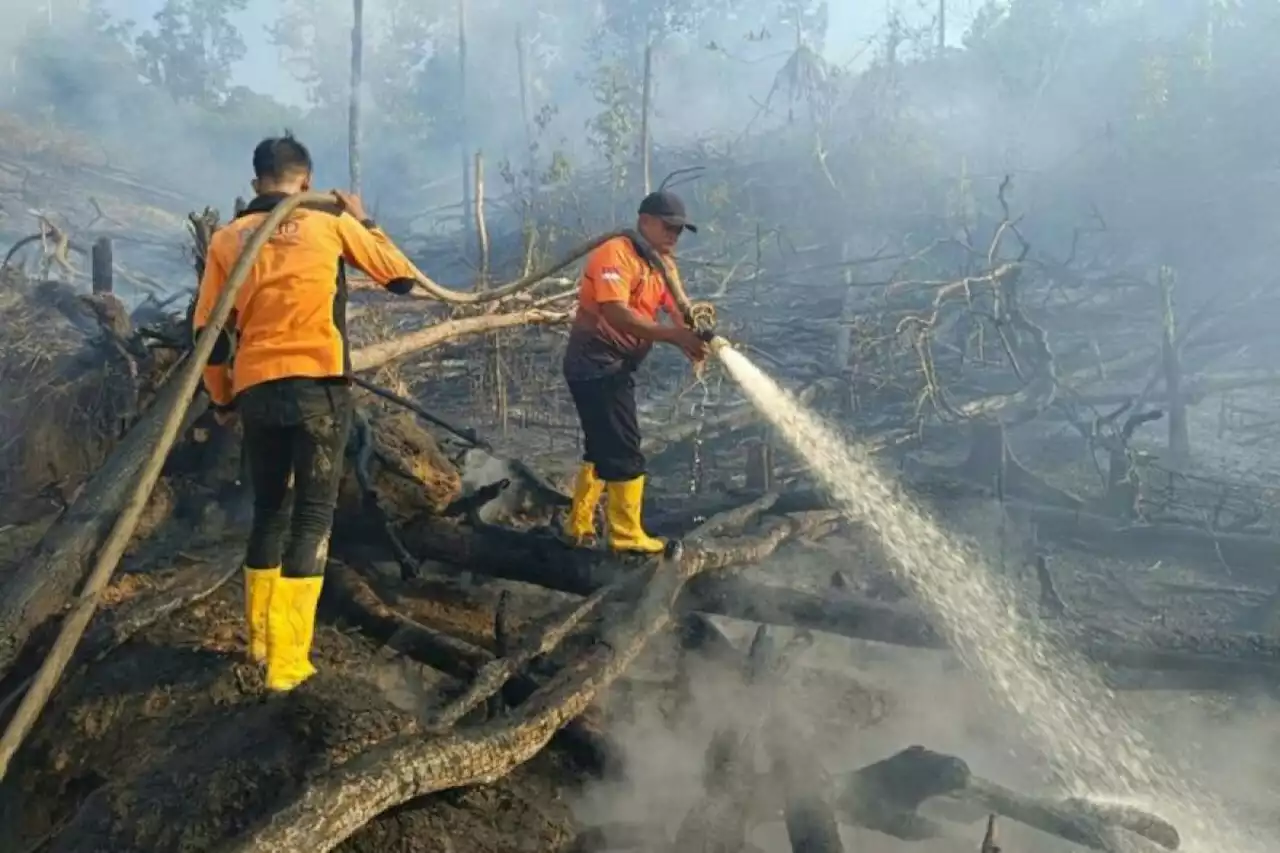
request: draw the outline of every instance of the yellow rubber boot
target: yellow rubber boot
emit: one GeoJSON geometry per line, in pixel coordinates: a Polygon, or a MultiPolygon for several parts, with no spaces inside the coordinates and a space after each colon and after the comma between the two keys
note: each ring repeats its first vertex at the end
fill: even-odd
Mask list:
{"type": "Polygon", "coordinates": [[[665,541],[649,536],[644,530],[642,524],[642,508],[645,480],[643,475],[629,481],[607,483],[607,517],[609,528],[609,547],[615,551],[649,554],[661,553],[665,548],[665,541]]]}
{"type": "Polygon", "coordinates": [[[577,477],[571,505],[565,524],[564,534],[569,543],[575,547],[585,547],[591,545],[596,537],[595,510],[604,492],[605,484],[598,478],[593,463],[585,463],[580,467],[577,477]]]}
{"type": "Polygon", "coordinates": [[[265,663],[267,659],[267,622],[272,590],[280,575],[280,567],[264,568],[253,568],[246,566],[243,568],[245,617],[247,626],[249,658],[256,663],[265,663]]]}
{"type": "Polygon", "coordinates": [[[268,690],[280,692],[290,691],[317,672],[309,659],[314,632],[316,613],[324,577],[292,578],[282,576],[273,585],[267,628],[268,647],[266,685],[268,690]]]}

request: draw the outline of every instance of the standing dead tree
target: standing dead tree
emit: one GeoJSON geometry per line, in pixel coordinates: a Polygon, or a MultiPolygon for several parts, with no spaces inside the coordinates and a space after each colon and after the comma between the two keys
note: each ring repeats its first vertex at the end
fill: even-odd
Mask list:
{"type": "Polygon", "coordinates": [[[361,109],[363,77],[364,31],[364,0],[352,0],[353,18],[351,33],[351,72],[350,76],[348,145],[349,173],[349,188],[352,193],[359,194],[362,188],[361,171],[361,109]]]}

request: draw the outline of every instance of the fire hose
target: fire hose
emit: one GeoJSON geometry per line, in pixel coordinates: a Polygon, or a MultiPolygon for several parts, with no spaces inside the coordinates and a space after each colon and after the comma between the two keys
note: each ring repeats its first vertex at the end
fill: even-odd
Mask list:
{"type": "Polygon", "coordinates": [[[709,302],[692,302],[677,275],[667,276],[667,283],[673,299],[686,323],[710,348],[713,353],[728,345],[728,341],[716,332],[717,318],[715,306],[709,302]]]}
{"type": "MultiPolygon", "coordinates": [[[[259,253],[287,217],[304,204],[334,204],[336,196],[311,192],[289,196],[280,202],[253,231],[231,270],[207,323],[196,337],[192,354],[174,380],[177,389],[166,407],[148,412],[145,417],[162,420],[159,435],[137,474],[125,505],[102,544],[76,602],[65,617],[59,633],[0,739],[0,782],[4,779],[15,754],[34,726],[73,655],[133,535],[200,386],[203,371],[222,332],[259,253]]],[[[434,298],[452,304],[474,304],[497,301],[529,288],[575,262],[606,241],[624,232],[613,232],[584,243],[556,264],[501,287],[475,293],[456,292],[437,284],[415,268],[417,286],[434,298]]]]}

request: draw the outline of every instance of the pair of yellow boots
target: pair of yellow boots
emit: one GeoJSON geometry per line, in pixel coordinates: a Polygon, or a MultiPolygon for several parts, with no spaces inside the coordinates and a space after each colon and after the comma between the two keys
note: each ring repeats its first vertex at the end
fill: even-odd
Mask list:
{"type": "Polygon", "coordinates": [[[583,547],[592,544],[596,538],[595,509],[603,495],[606,499],[606,514],[609,548],[615,551],[649,554],[661,553],[665,547],[663,540],[649,536],[642,527],[642,506],[645,484],[644,475],[629,481],[606,483],[598,478],[593,464],[587,463],[580,468],[576,482],[572,503],[565,525],[565,536],[576,546],[583,547]]]}
{"type": "Polygon", "coordinates": [[[253,662],[266,665],[266,688],[275,692],[288,692],[316,673],[309,658],[314,632],[316,614],[324,577],[284,578],[279,567],[263,569],[244,567],[245,611],[249,637],[249,653],[253,662]]]}

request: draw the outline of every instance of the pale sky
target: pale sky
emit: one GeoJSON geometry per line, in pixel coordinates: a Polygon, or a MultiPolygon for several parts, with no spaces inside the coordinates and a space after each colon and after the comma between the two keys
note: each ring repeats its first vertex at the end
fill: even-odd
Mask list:
{"type": "MultiPolygon", "coordinates": [[[[889,9],[897,7],[906,21],[929,20],[936,8],[936,0],[830,0],[829,60],[842,64],[849,61],[865,41],[883,29],[889,9]]],[[[280,64],[275,48],[266,40],[265,27],[275,16],[279,4],[274,0],[254,0],[250,9],[237,17],[250,54],[237,70],[237,82],[287,100],[300,98],[300,89],[280,64]]],[[[141,26],[148,26],[154,13],[163,6],[164,0],[106,0],[105,4],[112,13],[135,20],[141,26]]],[[[955,35],[947,41],[958,40],[981,0],[949,0],[950,31],[955,35]]]]}

